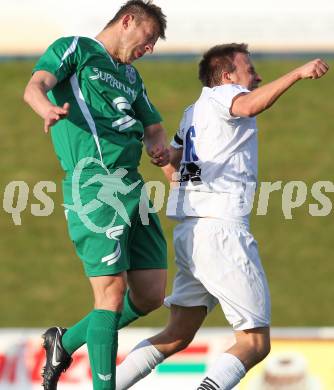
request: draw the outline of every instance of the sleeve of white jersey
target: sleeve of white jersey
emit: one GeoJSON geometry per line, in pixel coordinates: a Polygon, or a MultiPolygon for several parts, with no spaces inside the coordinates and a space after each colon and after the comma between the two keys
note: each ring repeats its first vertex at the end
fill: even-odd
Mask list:
{"type": "Polygon", "coordinates": [[[179,128],[175,134],[170,144],[173,148],[178,149],[184,148],[183,147],[184,138],[185,128],[186,116],[186,112],[185,112],[180,122],[179,128]]]}
{"type": "Polygon", "coordinates": [[[222,110],[225,118],[229,119],[233,118],[234,120],[236,117],[230,114],[232,113],[230,111],[234,98],[240,94],[249,93],[250,91],[246,88],[236,84],[227,84],[215,87],[214,92],[214,96],[215,100],[219,102],[222,107],[222,110]]]}

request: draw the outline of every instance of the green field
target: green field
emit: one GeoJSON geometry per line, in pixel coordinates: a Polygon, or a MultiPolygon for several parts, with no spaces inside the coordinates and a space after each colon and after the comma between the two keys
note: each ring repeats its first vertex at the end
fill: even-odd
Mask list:
{"type": "MultiPolygon", "coordinates": [[[[275,192],[269,199],[268,215],[252,217],[252,230],[259,243],[262,260],[268,276],[272,297],[273,326],[331,326],[334,322],[333,297],[334,258],[333,254],[334,210],[326,217],[310,217],[307,204],[315,202],[310,194],[312,184],[320,180],[334,181],[333,168],[334,127],[333,122],[333,95],[334,75],[333,71],[321,80],[301,82],[282,97],[276,106],[259,117],[258,122],[260,130],[259,181],[281,181],[285,183],[292,180],[304,181],[308,188],[308,197],[304,205],[293,211],[293,220],[285,220],[282,211],[282,191],[275,192]]],[[[0,327],[22,326],[45,327],[51,325],[69,325],[81,318],[91,307],[92,299],[89,286],[68,237],[63,213],[60,182],[62,174],[52,148],[49,136],[43,133],[41,120],[23,103],[22,96],[24,87],[29,77],[32,66],[30,62],[9,62],[0,64],[1,99],[0,114],[1,147],[0,164],[1,200],[7,184],[14,180],[27,182],[30,188],[27,209],[21,214],[22,226],[15,226],[10,215],[1,208],[0,217],[1,280],[0,285],[0,327]],[[57,193],[50,194],[55,203],[54,213],[48,217],[33,217],[30,209],[31,203],[38,203],[32,193],[33,186],[40,180],[48,180],[57,182],[57,193]]],[[[197,79],[195,62],[173,62],[147,61],[137,64],[144,79],[151,99],[163,114],[165,126],[171,136],[177,127],[183,109],[198,96],[200,89],[197,79]]],[[[301,64],[300,61],[262,61],[255,63],[264,81],[268,81],[301,64]]],[[[169,243],[169,292],[175,268],[173,264],[172,235],[173,224],[161,214],[162,223],[169,243]]],[[[141,326],[163,326],[169,312],[163,308],[135,323],[141,326]]],[[[161,172],[150,164],[145,156],[140,170],[147,180],[163,180],[161,172]]],[[[215,326],[227,325],[220,310],[216,309],[206,321],[206,325],[215,326]]],[[[330,200],[334,201],[334,194],[329,194],[330,200]]]]}

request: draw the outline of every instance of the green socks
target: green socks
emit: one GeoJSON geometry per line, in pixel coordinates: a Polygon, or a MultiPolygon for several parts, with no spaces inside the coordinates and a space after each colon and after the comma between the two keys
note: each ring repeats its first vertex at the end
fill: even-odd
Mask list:
{"type": "Polygon", "coordinates": [[[139,318],[139,317],[144,315],[144,313],[140,312],[134,305],[130,298],[129,293],[129,289],[128,289],[125,295],[123,304],[123,308],[118,326],[118,329],[121,329],[134,321],[139,318]]]}
{"type": "Polygon", "coordinates": [[[90,319],[93,312],[91,312],[79,322],[70,328],[66,331],[62,338],[62,344],[65,350],[71,355],[84,344],[86,343],[87,330],[90,319]]]}
{"type": "Polygon", "coordinates": [[[107,310],[95,310],[91,312],[89,323],[87,330],[87,344],[93,380],[93,390],[115,390],[116,387],[115,383],[116,361],[118,342],[118,334],[117,330],[120,317],[120,313],[107,310]]]}
{"type": "MultiPolygon", "coordinates": [[[[62,344],[66,351],[71,355],[84,344],[86,343],[87,333],[88,326],[92,315],[93,315],[94,311],[92,311],[85,317],[79,322],[67,330],[62,339],[62,344]]],[[[120,319],[118,325],[118,330],[126,326],[137,319],[139,317],[144,315],[135,307],[131,300],[129,296],[129,290],[127,290],[124,299],[123,308],[120,319]]]]}

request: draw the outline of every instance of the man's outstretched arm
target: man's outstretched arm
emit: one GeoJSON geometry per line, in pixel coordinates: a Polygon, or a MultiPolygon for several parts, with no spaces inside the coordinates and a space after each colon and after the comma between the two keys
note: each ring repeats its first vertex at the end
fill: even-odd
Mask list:
{"type": "Polygon", "coordinates": [[[329,66],[323,61],[319,59],[315,59],[295,69],[281,77],[250,92],[250,93],[238,95],[232,104],[230,111],[233,116],[250,117],[258,114],[271,107],[282,94],[298,81],[304,79],[318,79],[327,73],[329,66]]]}
{"type": "Polygon", "coordinates": [[[44,131],[47,133],[50,127],[60,120],[68,115],[70,106],[69,103],[65,103],[62,107],[56,106],[50,102],[47,96],[47,92],[53,88],[57,83],[56,77],[52,74],[46,71],[36,71],[27,84],[24,94],[24,101],[39,115],[44,119],[44,131]]]}

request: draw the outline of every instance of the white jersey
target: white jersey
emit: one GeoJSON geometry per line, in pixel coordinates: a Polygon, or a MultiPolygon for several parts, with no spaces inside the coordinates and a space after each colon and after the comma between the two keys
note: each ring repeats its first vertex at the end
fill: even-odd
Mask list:
{"type": "Polygon", "coordinates": [[[257,181],[257,162],[258,155],[256,119],[249,117],[235,117],[231,115],[230,110],[234,98],[241,93],[246,93],[250,91],[239,85],[229,84],[212,88],[204,87],[198,100],[185,110],[180,126],[171,144],[175,148],[183,148],[183,153],[179,175],[180,186],[171,190],[167,207],[167,215],[174,218],[195,217],[210,217],[247,222],[251,209],[257,181]]]}

